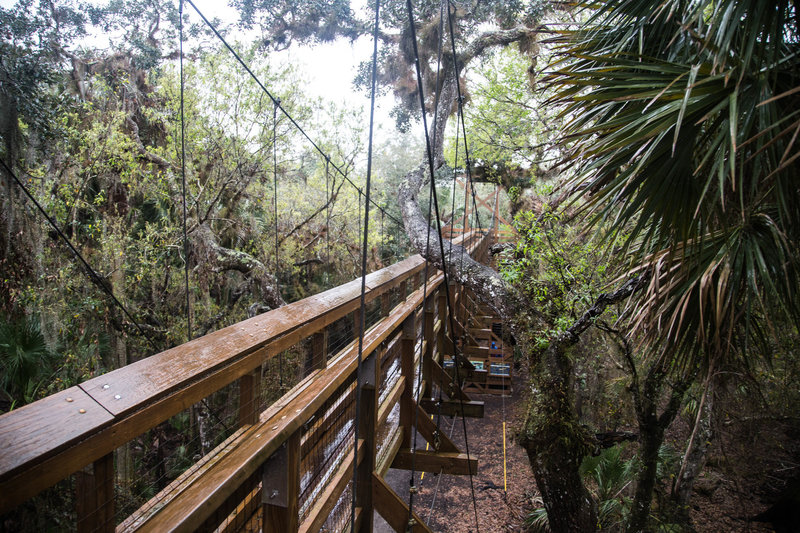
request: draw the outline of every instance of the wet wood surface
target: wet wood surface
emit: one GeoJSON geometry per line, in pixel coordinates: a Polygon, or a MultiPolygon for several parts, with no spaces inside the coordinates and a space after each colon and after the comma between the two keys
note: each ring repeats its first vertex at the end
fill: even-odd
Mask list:
{"type": "MultiPolygon", "coordinates": [[[[0,417],[0,513],[7,510],[98,459],[203,398],[238,379],[249,375],[268,358],[343,317],[358,307],[361,280],[354,281],[233,325],[88,381],[0,417]]],[[[295,388],[294,399],[281,401],[243,435],[242,452],[252,464],[260,463],[273,451],[266,441],[278,442],[300,426],[297,413],[310,414],[355,368],[355,354],[339,357],[333,372],[330,368],[314,371],[314,379],[302,381],[302,389],[295,388]],[[292,413],[287,409],[297,401],[306,402],[303,408],[292,413]],[[284,422],[274,426],[274,416],[284,416],[284,422]]],[[[425,263],[418,255],[367,276],[367,299],[371,301],[392,289],[414,281],[420,282],[425,263]]],[[[226,487],[254,473],[254,468],[238,471],[220,461],[208,469],[215,473],[209,480],[220,484],[204,499],[193,501],[198,505],[209,505],[223,497],[226,487]]],[[[392,311],[392,324],[415,313],[421,301],[421,289],[392,311]]],[[[375,349],[390,336],[396,325],[374,327],[364,353],[375,349]]],[[[436,274],[428,282],[428,291],[441,283],[441,274],[436,274]]],[[[203,522],[185,522],[197,526],[203,522]]]]}

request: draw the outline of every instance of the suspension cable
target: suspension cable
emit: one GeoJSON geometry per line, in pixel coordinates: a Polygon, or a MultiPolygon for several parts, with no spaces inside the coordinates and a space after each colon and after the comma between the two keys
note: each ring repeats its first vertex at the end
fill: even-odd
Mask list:
{"type": "Polygon", "coordinates": [[[455,80],[457,92],[458,112],[461,119],[461,124],[463,133],[465,149],[465,165],[468,182],[472,185],[470,188],[475,216],[479,230],[483,230],[480,219],[478,208],[476,203],[474,185],[471,174],[471,164],[468,147],[466,132],[465,119],[463,109],[463,103],[464,99],[460,87],[460,81],[458,75],[458,66],[454,32],[454,28],[450,6],[455,7],[450,0],[448,0],[448,22],[452,49],[453,73],[455,80]]]}
{"type": "Polygon", "coordinates": [[[326,253],[327,257],[326,266],[326,273],[325,286],[327,289],[330,282],[330,262],[331,258],[330,249],[330,222],[332,205],[331,205],[333,193],[332,188],[329,193],[329,170],[330,158],[326,156],[325,172],[326,182],[326,199],[327,203],[326,208],[326,253]]]}
{"type": "MultiPolygon", "coordinates": [[[[366,283],[369,217],[373,140],[374,113],[376,90],[379,17],[380,0],[375,1],[375,17],[373,39],[373,51],[369,134],[367,163],[363,242],[362,246],[360,303],[358,341],[356,387],[356,395],[354,433],[352,488],[351,515],[350,514],[351,533],[355,533],[355,512],[359,487],[357,483],[358,473],[358,450],[362,380],[362,363],[364,336],[366,320],[366,283]]],[[[370,522],[373,517],[369,517],[370,522]]]]}
{"type": "Polygon", "coordinates": [[[189,256],[187,226],[187,187],[186,183],[185,148],[185,124],[184,101],[184,88],[185,84],[184,75],[184,66],[183,43],[184,39],[183,30],[183,9],[184,1],[180,0],[179,7],[179,35],[180,91],[180,113],[181,135],[181,163],[183,226],[184,273],[187,326],[187,342],[192,339],[191,309],[190,300],[189,277],[189,256]]]}
{"type": "MultiPolygon", "coordinates": [[[[274,250],[274,275],[276,301],[280,301],[280,289],[278,277],[279,267],[279,251],[278,228],[278,209],[277,205],[278,189],[277,143],[277,110],[280,105],[281,99],[277,97],[274,101],[273,112],[273,134],[272,138],[273,166],[273,200],[274,222],[274,237],[275,241],[274,250]]],[[[283,352],[278,354],[279,366],[279,385],[282,393],[284,384],[283,357],[283,352]]]]}
{"type": "MultiPolygon", "coordinates": [[[[409,502],[408,523],[410,524],[413,518],[414,502],[414,496],[417,490],[414,484],[414,480],[416,473],[416,458],[417,440],[419,432],[417,428],[419,412],[415,409],[413,426],[414,430],[413,439],[411,450],[411,468],[409,482],[409,502]]],[[[439,25],[439,38],[438,42],[436,80],[435,86],[437,89],[435,96],[433,123],[434,136],[433,141],[434,151],[439,141],[437,138],[438,102],[440,95],[438,89],[441,63],[443,20],[443,2],[440,2],[439,25]]],[[[430,262],[426,259],[425,264],[425,281],[423,285],[423,309],[427,308],[427,292],[428,270],[430,262]]],[[[427,227],[430,227],[433,211],[431,207],[433,199],[433,191],[430,191],[429,195],[427,227]]],[[[417,385],[415,391],[415,402],[417,396],[420,392],[423,371],[418,372],[417,385]]],[[[426,257],[430,254],[430,231],[428,231],[426,237],[426,257]]],[[[424,354],[420,355],[420,363],[421,365],[424,354]]]]}
{"type": "Polygon", "coordinates": [[[274,274],[276,295],[279,295],[279,283],[278,279],[279,261],[278,219],[278,209],[277,205],[278,189],[277,143],[277,109],[281,102],[279,97],[273,107],[273,133],[272,137],[273,173],[273,203],[274,225],[274,264],[275,272],[274,274]]]}
{"type": "MultiPolygon", "coordinates": [[[[184,0],[190,4],[205,23],[258,85],[288,119],[292,124],[320,155],[327,158],[328,156],[318,143],[315,142],[310,136],[280,103],[280,99],[273,95],[260,80],[239,55],[224,38],[215,27],[204,15],[191,0],[184,0]]],[[[364,192],[348,177],[345,171],[339,166],[332,162],[329,164],[352,186],[358,191],[359,195],[363,196],[364,192]]],[[[402,225],[401,221],[387,212],[386,215],[397,224],[402,225]]],[[[382,207],[373,200],[370,200],[378,210],[384,211],[382,207]]]]}
{"type": "MultiPolygon", "coordinates": [[[[431,193],[436,214],[436,223],[442,264],[443,280],[449,313],[450,330],[452,337],[454,366],[457,382],[461,383],[459,372],[459,355],[454,336],[455,327],[452,304],[449,287],[446,259],[439,215],[438,199],[436,194],[434,160],[428,131],[423,87],[412,5],[410,0],[406,0],[413,49],[421,112],[426,144],[427,157],[430,174],[431,193]]],[[[476,529],[479,533],[479,526],[473,476],[471,466],[468,466],[476,529]]],[[[469,449],[466,422],[462,417],[465,442],[465,450],[469,462],[469,449]]],[[[459,394],[459,401],[463,407],[463,401],[459,394]]]]}

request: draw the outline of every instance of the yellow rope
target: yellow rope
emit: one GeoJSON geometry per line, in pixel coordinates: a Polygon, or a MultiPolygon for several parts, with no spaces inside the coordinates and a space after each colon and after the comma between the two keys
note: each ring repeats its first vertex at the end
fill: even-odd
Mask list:
{"type": "Polygon", "coordinates": [[[506,423],[507,422],[503,421],[503,456],[504,478],[504,491],[507,492],[507,482],[506,451],[506,423]]]}
{"type": "MultiPolygon", "coordinates": [[[[430,446],[430,442],[426,442],[426,451],[428,451],[430,446]]],[[[425,471],[424,473],[424,470],[421,474],[420,480],[421,482],[424,478],[425,471]]],[[[434,415],[431,415],[431,420],[435,419],[434,418],[434,415]]]]}

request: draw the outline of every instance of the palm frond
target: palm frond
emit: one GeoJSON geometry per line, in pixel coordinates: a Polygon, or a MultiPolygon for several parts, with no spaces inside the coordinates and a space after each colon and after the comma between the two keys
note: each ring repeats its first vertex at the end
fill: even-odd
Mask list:
{"type": "Polygon", "coordinates": [[[547,80],[567,125],[565,140],[571,152],[564,166],[575,175],[571,185],[580,213],[591,224],[612,228],[606,238],[625,240],[623,252],[630,268],[652,271],[651,285],[639,305],[635,324],[650,347],[675,356],[676,370],[685,371],[734,354],[740,333],[764,330],[759,321],[782,314],[798,320],[798,252],[800,213],[796,180],[800,163],[800,40],[793,3],[787,0],[766,4],[756,0],[700,0],[688,3],[677,0],[611,0],[596,6],[587,28],[559,35],[553,41],[560,54],[547,80]]]}

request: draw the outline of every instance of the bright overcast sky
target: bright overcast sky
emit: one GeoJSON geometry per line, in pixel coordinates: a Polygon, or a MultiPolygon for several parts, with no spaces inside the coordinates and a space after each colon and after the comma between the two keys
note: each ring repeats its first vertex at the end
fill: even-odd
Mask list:
{"type": "MultiPolygon", "coordinates": [[[[292,47],[288,50],[279,54],[279,61],[293,64],[303,75],[308,84],[307,88],[312,98],[317,96],[341,104],[346,102],[350,107],[359,107],[363,109],[365,120],[369,115],[369,101],[362,92],[354,91],[352,84],[359,63],[371,57],[372,49],[372,39],[363,38],[352,44],[344,40],[312,47],[292,47]]],[[[199,10],[209,19],[218,18],[227,23],[234,23],[239,18],[236,10],[227,5],[227,1],[213,0],[192,0],[199,10]]],[[[376,136],[378,140],[389,138],[394,134],[394,122],[388,115],[393,104],[392,97],[387,95],[376,103],[376,136]]],[[[199,17],[187,2],[183,9],[193,21],[199,21],[199,17]]],[[[16,0],[0,0],[0,7],[9,8],[15,4],[16,0]]],[[[364,9],[366,0],[357,0],[352,2],[357,10],[364,9]]],[[[105,4],[108,0],[90,0],[99,5],[105,4]]]]}

